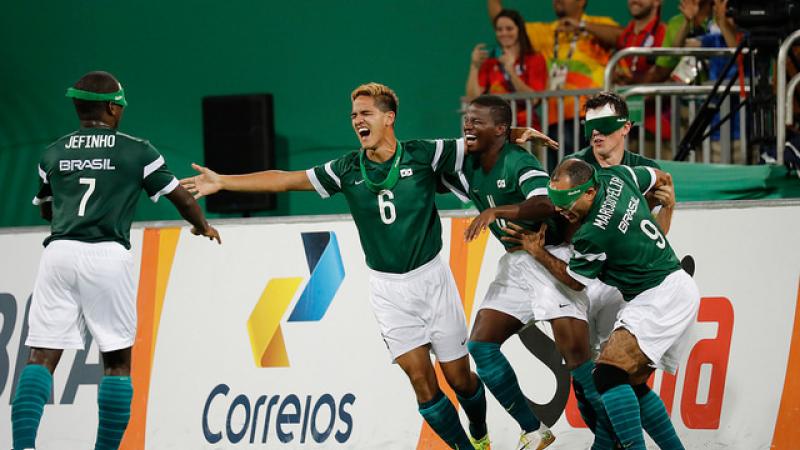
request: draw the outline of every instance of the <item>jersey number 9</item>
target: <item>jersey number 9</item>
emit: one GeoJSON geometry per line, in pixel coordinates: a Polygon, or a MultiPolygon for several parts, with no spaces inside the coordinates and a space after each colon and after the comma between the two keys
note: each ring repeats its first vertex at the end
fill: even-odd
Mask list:
{"type": "Polygon", "coordinates": [[[655,241],[658,248],[663,249],[666,247],[666,242],[664,237],[656,226],[649,220],[646,219],[641,221],[640,226],[641,230],[651,239],[655,241]]]}

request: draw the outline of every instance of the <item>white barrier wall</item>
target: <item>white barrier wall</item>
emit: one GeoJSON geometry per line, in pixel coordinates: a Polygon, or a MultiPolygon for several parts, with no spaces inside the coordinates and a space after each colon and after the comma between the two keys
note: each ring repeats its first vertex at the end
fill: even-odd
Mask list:
{"type": "MultiPolygon", "coordinates": [[[[410,386],[399,368],[392,365],[368,304],[367,272],[353,222],[333,216],[322,221],[289,224],[241,222],[219,226],[225,244],[220,246],[190,235],[187,228],[136,229],[132,234],[133,250],[141,266],[139,290],[139,332],[134,350],[134,411],[123,449],[333,448],[366,449],[446,448],[423,428],[410,386]]],[[[696,278],[703,298],[696,335],[676,377],[656,375],[653,388],[660,393],[687,448],[797,449],[800,391],[800,330],[795,330],[800,270],[800,209],[796,206],[756,206],[738,209],[678,209],[669,238],[678,255],[692,254],[697,263],[696,278]]],[[[0,235],[0,448],[11,447],[10,404],[15,382],[28,353],[20,343],[28,331],[23,323],[46,231],[0,235]]],[[[504,348],[539,416],[553,427],[557,440],[552,449],[588,448],[592,435],[583,427],[569,391],[568,374],[555,356],[547,325],[540,325],[509,341],[504,348]]],[[[40,449],[90,448],[94,441],[100,363],[95,345],[86,352],[65,352],[54,380],[54,403],[46,407],[38,439],[40,449]]],[[[460,237],[467,219],[443,218],[444,260],[450,262],[471,318],[493,277],[502,248],[492,237],[465,247],[460,237]]],[[[513,449],[519,434],[516,424],[489,395],[489,425],[494,449],[513,449]]]]}

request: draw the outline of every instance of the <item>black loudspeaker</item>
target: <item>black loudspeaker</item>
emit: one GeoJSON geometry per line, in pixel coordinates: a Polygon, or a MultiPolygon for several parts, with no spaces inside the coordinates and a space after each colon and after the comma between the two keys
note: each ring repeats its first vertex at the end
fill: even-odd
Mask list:
{"type": "MultiPolygon", "coordinates": [[[[253,95],[211,96],[204,97],[202,101],[204,149],[205,166],[221,174],[239,174],[274,169],[274,157],[275,144],[273,102],[271,94],[255,94],[253,95]]],[[[242,213],[247,216],[251,212],[276,209],[276,199],[274,194],[237,193],[222,191],[205,199],[208,212],[223,213],[242,213]]]]}

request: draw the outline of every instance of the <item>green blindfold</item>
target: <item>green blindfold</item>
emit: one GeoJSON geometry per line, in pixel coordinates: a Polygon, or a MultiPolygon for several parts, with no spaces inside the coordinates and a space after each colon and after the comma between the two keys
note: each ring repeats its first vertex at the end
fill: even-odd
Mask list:
{"type": "Polygon", "coordinates": [[[554,206],[568,210],[572,208],[577,200],[590,188],[596,184],[596,171],[589,180],[582,184],[568,189],[561,190],[555,189],[548,185],[548,195],[554,206]]]}
{"type": "Polygon", "coordinates": [[[611,134],[623,127],[629,120],[627,117],[619,116],[607,116],[605,117],[597,118],[585,121],[584,128],[586,138],[590,139],[594,130],[597,130],[601,135],[607,135],[611,134]]]}
{"type": "Polygon", "coordinates": [[[82,90],[71,87],[66,90],[66,97],[90,101],[108,101],[123,106],[127,106],[127,104],[124,93],[124,89],[120,87],[119,91],[107,93],[99,93],[82,90]]]}

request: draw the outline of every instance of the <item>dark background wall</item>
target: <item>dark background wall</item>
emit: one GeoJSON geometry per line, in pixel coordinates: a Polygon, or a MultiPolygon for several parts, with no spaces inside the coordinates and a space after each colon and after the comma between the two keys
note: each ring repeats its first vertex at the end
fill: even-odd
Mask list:
{"type": "MultiPolygon", "coordinates": [[[[361,82],[380,81],[394,88],[401,100],[397,132],[401,139],[457,136],[460,132],[458,111],[472,47],[478,42],[494,42],[484,0],[312,0],[291,2],[244,0],[145,1],[44,0],[5,2],[0,19],[0,172],[4,189],[0,193],[0,227],[43,224],[30,201],[37,189],[36,163],[45,145],[78,126],[72,108],[63,91],[88,70],[108,70],[124,84],[129,104],[120,130],[149,139],[162,153],[178,177],[191,175],[190,161],[202,162],[201,97],[210,95],[268,92],[274,94],[278,167],[291,170],[305,169],[358,146],[349,122],[349,91],[361,82]]],[[[346,211],[343,199],[321,200],[311,192],[279,195],[277,214],[320,214],[346,211]]],[[[505,6],[519,9],[529,21],[554,21],[550,0],[507,0],[505,6]]],[[[589,0],[588,14],[613,16],[620,24],[629,21],[626,0],[589,0]]],[[[167,200],[154,204],[142,196],[136,220],[179,219],[167,200]]],[[[677,12],[677,0],[666,1],[665,17],[677,12]]]]}

